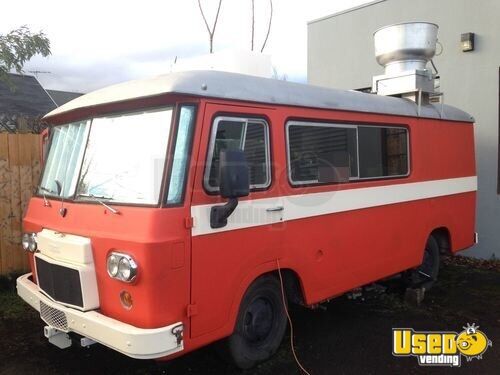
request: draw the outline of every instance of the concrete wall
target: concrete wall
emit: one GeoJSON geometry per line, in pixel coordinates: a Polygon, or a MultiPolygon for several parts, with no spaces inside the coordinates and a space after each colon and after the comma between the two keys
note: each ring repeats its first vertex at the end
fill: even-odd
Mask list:
{"type": "Polygon", "coordinates": [[[477,227],[480,243],[464,254],[485,258],[500,257],[500,197],[497,193],[499,128],[499,78],[500,56],[500,0],[382,0],[354,10],[312,21],[308,25],[308,80],[310,84],[347,89],[354,89],[371,86],[372,76],[384,73],[383,69],[375,62],[372,33],[379,27],[398,22],[413,21],[429,21],[440,25],[438,37],[444,48],[442,54],[433,58],[441,77],[441,91],[445,92],[444,102],[458,107],[472,114],[477,121],[475,126],[479,188],[477,214],[477,227]],[[466,32],[475,32],[475,51],[463,53],[460,47],[460,35],[466,32]]]}

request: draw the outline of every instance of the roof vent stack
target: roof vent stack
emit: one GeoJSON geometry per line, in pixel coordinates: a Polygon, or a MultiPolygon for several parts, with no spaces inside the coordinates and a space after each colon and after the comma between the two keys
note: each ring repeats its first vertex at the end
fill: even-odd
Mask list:
{"type": "Polygon", "coordinates": [[[426,22],[412,22],[397,24],[383,27],[374,32],[375,55],[377,62],[386,69],[383,75],[373,77],[372,91],[377,94],[404,97],[420,103],[428,102],[430,97],[441,95],[436,91],[434,81],[436,77],[427,66],[428,62],[435,56],[437,40],[438,25],[426,22]]]}

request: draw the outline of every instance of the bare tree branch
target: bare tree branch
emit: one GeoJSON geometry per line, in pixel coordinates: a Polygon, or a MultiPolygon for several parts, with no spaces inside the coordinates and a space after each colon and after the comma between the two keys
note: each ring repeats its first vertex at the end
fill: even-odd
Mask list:
{"type": "Polygon", "coordinates": [[[267,33],[261,49],[261,51],[262,53],[264,49],[268,40],[268,38],[270,34],[272,22],[273,12],[273,5],[272,0],[269,0],[270,6],[270,14],[269,18],[268,27],[267,33]]]}
{"type": "Polygon", "coordinates": [[[206,27],[208,32],[210,36],[211,35],[211,31],[207,21],[201,5],[201,0],[198,0],[199,9],[206,27]]]}
{"type": "Polygon", "coordinates": [[[222,0],[219,0],[218,8],[217,11],[213,27],[212,31],[212,35],[214,34],[215,30],[217,24],[220,11],[221,7],[222,0]]]}
{"type": "Polygon", "coordinates": [[[213,53],[213,39],[221,7],[222,0],[219,0],[216,16],[211,30],[209,26],[205,15],[201,5],[201,0],[198,0],[199,9],[206,27],[207,31],[209,35],[210,51],[210,53],[213,53]]]}

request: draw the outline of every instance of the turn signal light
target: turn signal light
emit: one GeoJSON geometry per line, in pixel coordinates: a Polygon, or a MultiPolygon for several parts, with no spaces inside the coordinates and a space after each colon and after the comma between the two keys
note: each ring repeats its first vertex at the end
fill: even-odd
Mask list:
{"type": "Polygon", "coordinates": [[[131,294],[127,291],[122,291],[120,294],[120,299],[122,304],[124,308],[129,309],[131,309],[133,305],[133,300],[131,294]]]}

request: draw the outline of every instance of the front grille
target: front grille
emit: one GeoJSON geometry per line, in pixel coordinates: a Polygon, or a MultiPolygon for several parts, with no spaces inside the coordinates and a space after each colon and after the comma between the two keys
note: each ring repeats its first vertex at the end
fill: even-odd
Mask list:
{"type": "Polygon", "coordinates": [[[58,329],[62,331],[68,332],[68,326],[66,317],[65,313],[57,309],[51,307],[40,301],[40,316],[48,325],[58,329]]]}
{"type": "Polygon", "coordinates": [[[41,290],[54,299],[55,301],[76,306],[83,307],[83,299],[79,273],[77,270],[55,264],[50,263],[36,256],[36,267],[38,284],[41,290]]]}

